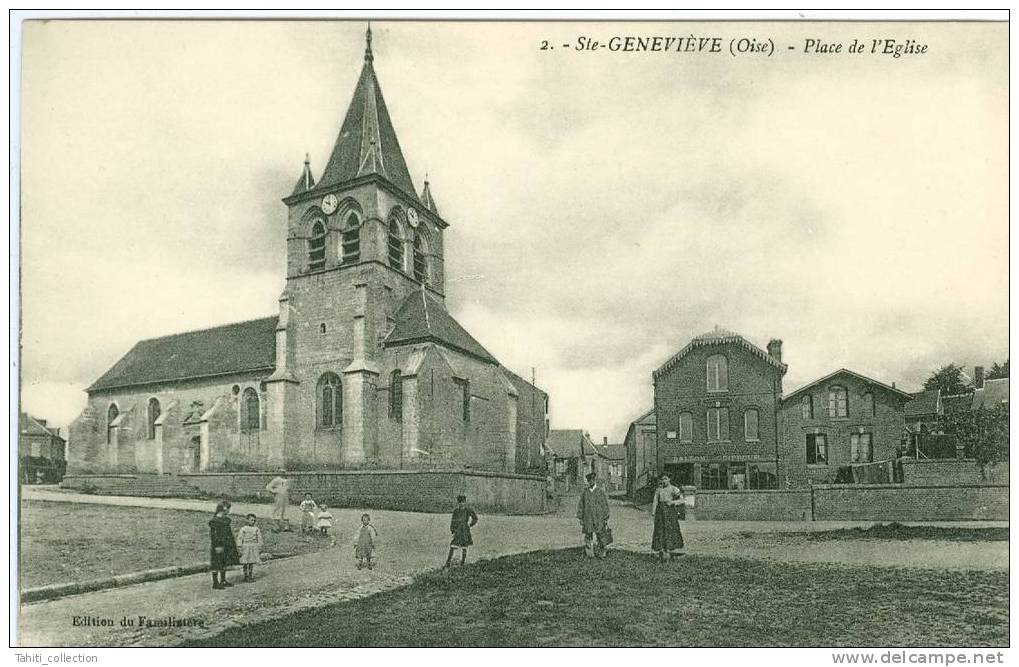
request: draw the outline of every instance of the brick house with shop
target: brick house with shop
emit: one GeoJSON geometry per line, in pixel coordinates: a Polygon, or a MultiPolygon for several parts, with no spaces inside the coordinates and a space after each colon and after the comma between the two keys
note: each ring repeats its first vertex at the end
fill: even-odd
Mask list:
{"type": "Polygon", "coordinates": [[[782,361],[782,342],[773,339],[765,351],[737,333],[717,328],[695,338],[653,373],[657,449],[655,469],[670,474],[675,484],[693,485],[706,490],[729,489],[734,490],[776,488],[780,474],[778,413],[782,394],[782,380],[787,368],[782,361]]]}
{"type": "Polygon", "coordinates": [[[195,473],[243,471],[400,470],[472,470],[513,474],[543,469],[542,453],[547,427],[547,395],[504,368],[446,309],[444,238],[449,222],[440,214],[427,179],[418,191],[409,173],[375,73],[369,29],[363,66],[328,162],[316,181],[308,159],[292,192],[285,200],[286,275],[278,315],[140,342],[89,387],[87,407],[71,426],[71,466],[80,473],[142,472],[195,473]]]}
{"type": "MultiPolygon", "coordinates": [[[[781,402],[782,439],[780,455],[785,462],[783,483],[794,488],[838,481],[853,482],[853,475],[838,476],[839,470],[881,461],[893,461],[900,451],[905,433],[904,407],[914,396],[894,387],[846,369],[841,369],[808,384],[787,395],[781,402]]],[[[883,481],[891,481],[890,475],[883,481]]]]}

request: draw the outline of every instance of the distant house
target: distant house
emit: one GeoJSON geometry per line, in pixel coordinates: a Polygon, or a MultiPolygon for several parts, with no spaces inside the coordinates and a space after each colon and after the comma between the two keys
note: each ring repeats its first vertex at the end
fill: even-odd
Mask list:
{"type": "Polygon", "coordinates": [[[627,496],[633,498],[636,491],[647,486],[651,483],[656,471],[657,447],[656,424],[656,416],[653,409],[630,423],[623,443],[626,459],[626,480],[627,496]]]}
{"type": "Polygon", "coordinates": [[[596,456],[594,460],[594,471],[607,485],[610,491],[626,490],[626,456],[624,444],[609,444],[606,436],[601,445],[595,445],[596,456]]]}
{"type": "Polygon", "coordinates": [[[581,429],[552,429],[546,440],[546,447],[553,462],[551,472],[558,493],[563,494],[578,492],[585,483],[585,476],[590,472],[596,472],[594,461],[598,454],[588,435],[581,429]]]}
{"type": "Polygon", "coordinates": [[[1009,378],[984,380],[984,368],[977,366],[974,370],[973,381],[966,384],[972,391],[950,395],[942,395],[940,390],[926,390],[913,395],[913,399],[905,405],[905,427],[909,441],[908,452],[909,457],[941,459],[964,458],[965,452],[958,450],[951,438],[940,433],[938,421],[941,416],[961,413],[981,409],[989,409],[1003,405],[1007,406],[1009,401],[1009,378]]]}
{"type": "Polygon", "coordinates": [[[19,413],[19,431],[18,450],[20,466],[20,480],[25,483],[33,483],[41,481],[52,482],[59,482],[66,468],[65,451],[66,441],[61,437],[59,429],[53,429],[48,426],[46,420],[34,418],[26,413],[19,413]]]}

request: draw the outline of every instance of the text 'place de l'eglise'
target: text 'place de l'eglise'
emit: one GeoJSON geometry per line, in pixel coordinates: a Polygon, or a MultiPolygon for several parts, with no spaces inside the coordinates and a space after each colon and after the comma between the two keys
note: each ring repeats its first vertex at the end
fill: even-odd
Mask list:
{"type": "Polygon", "coordinates": [[[980,468],[964,445],[935,447],[939,418],[952,411],[1008,409],[1008,379],[985,380],[978,368],[963,397],[911,392],[842,367],[792,392],[782,386],[790,357],[776,338],[762,348],[738,333],[718,328],[693,338],[653,372],[654,404],[631,424],[623,445],[594,442],[582,428],[549,430],[549,395],[506,367],[456,321],[446,308],[444,234],[455,231],[455,221],[444,220],[427,179],[419,189],[411,178],[376,75],[369,31],[362,70],[329,158],[317,179],[307,159],[286,204],[286,279],[276,316],[140,341],[87,389],[87,407],[69,428],[64,486],[142,495],[216,494],[239,498],[255,496],[278,470],[288,470],[296,497],[308,490],[333,504],[444,512],[458,493],[465,492],[479,510],[524,513],[545,512],[552,497],[577,490],[585,473],[594,471],[611,486],[637,500],[659,472],[697,490],[696,518],[793,519],[1007,519],[1007,462],[980,468]]]}

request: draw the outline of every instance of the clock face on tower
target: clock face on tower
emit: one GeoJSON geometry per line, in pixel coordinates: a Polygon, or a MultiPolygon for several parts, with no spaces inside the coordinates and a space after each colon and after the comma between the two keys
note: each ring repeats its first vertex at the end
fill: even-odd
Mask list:
{"type": "Polygon", "coordinates": [[[414,228],[418,227],[419,221],[418,215],[415,209],[411,208],[408,208],[407,213],[407,218],[410,225],[414,228]]]}
{"type": "Polygon", "coordinates": [[[323,211],[327,216],[332,214],[338,209],[338,200],[335,194],[328,194],[323,199],[321,205],[323,211]]]}

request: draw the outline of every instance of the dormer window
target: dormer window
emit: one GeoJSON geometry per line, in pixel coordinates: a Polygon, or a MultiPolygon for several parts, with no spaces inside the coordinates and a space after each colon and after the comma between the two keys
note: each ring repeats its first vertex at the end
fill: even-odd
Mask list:
{"type": "Polygon", "coordinates": [[[325,268],[326,229],[323,221],[316,220],[312,228],[312,233],[308,243],[308,267],[310,271],[320,270],[325,268]]]}

